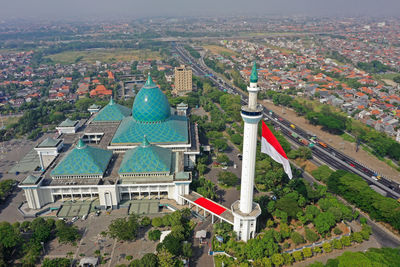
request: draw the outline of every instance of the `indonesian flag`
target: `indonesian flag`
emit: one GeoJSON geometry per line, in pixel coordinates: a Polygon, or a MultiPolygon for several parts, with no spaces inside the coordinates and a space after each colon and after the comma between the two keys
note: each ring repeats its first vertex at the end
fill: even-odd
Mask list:
{"type": "Polygon", "coordinates": [[[274,160],[279,163],[283,165],[284,170],[290,179],[292,179],[292,174],[290,164],[285,152],[276,138],[265,123],[266,122],[262,121],[262,129],[261,148],[261,152],[267,154],[274,160]]]}

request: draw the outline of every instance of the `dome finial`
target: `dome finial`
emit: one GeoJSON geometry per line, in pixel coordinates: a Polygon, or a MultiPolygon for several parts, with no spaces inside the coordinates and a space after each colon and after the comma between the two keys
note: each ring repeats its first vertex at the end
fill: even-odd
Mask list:
{"type": "Polygon", "coordinates": [[[147,139],[146,135],[144,135],[143,138],[142,145],[140,146],[144,147],[148,147],[150,144],[148,140],[147,139]]]}
{"type": "Polygon", "coordinates": [[[250,78],[250,82],[253,83],[257,83],[258,81],[258,76],[256,62],[254,61],[250,78]]]}
{"type": "Polygon", "coordinates": [[[115,103],[112,95],[111,96],[109,104],[112,105],[115,103]]]}
{"type": "Polygon", "coordinates": [[[76,148],[81,149],[86,147],[86,145],[82,139],[83,138],[80,138],[76,146],[76,148]]]}
{"type": "Polygon", "coordinates": [[[151,77],[150,73],[149,71],[147,80],[144,86],[145,87],[152,87],[156,86],[151,77]]]}

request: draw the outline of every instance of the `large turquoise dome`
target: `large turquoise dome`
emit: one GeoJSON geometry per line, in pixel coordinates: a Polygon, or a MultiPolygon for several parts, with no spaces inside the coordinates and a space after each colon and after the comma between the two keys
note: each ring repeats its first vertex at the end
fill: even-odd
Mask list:
{"type": "Polygon", "coordinates": [[[150,74],[145,84],[136,96],[133,104],[132,111],[132,115],[135,120],[139,122],[159,122],[164,121],[170,117],[170,106],[167,98],[164,94],[159,88],[152,80],[150,74]]]}

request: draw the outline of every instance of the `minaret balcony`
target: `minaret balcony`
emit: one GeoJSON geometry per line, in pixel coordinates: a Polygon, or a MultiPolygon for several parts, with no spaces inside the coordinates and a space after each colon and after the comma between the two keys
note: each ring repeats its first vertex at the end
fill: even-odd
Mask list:
{"type": "Polygon", "coordinates": [[[241,111],[242,114],[248,116],[258,116],[262,115],[263,110],[263,106],[259,104],[256,104],[258,105],[254,108],[251,108],[246,105],[247,106],[242,106],[241,111]]]}

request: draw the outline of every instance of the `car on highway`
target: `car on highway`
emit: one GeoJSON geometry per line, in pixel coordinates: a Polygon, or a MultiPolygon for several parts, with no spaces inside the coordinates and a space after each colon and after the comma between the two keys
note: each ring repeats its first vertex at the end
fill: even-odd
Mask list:
{"type": "Polygon", "coordinates": [[[355,166],[353,163],[349,163],[349,164],[351,167],[355,167],[355,166]]]}
{"type": "Polygon", "coordinates": [[[279,117],[278,119],[279,121],[283,121],[283,118],[279,117]]]}
{"type": "Polygon", "coordinates": [[[376,176],[372,176],[370,177],[376,181],[378,181],[377,177],[376,176]]]}

